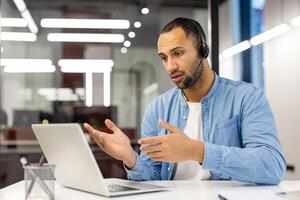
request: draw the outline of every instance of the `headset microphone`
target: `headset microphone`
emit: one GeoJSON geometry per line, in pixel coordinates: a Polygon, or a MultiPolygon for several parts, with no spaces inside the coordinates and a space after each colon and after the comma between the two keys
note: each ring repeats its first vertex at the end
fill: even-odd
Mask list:
{"type": "Polygon", "coordinates": [[[200,62],[192,74],[186,78],[183,82],[184,89],[191,87],[199,78],[202,75],[197,73],[197,72],[203,61],[205,59],[208,57],[210,50],[206,42],[206,39],[204,31],[201,26],[197,21],[193,20],[191,20],[191,22],[194,26],[195,27],[196,35],[200,38],[197,38],[201,41],[201,45],[200,45],[197,50],[198,52],[198,56],[201,60],[200,62]],[[198,78],[197,76],[198,74],[198,78]]]}
{"type": "Polygon", "coordinates": [[[201,60],[196,68],[193,73],[189,76],[183,81],[184,89],[187,88],[188,88],[195,82],[194,80],[196,73],[201,65],[203,60],[203,58],[201,58],[201,60]]]}

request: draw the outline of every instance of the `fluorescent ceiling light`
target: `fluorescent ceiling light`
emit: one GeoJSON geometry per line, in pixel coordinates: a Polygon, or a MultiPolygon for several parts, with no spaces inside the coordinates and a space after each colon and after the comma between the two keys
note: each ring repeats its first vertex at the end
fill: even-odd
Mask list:
{"type": "Polygon", "coordinates": [[[25,21],[23,18],[2,18],[0,19],[1,23],[1,26],[4,27],[26,27],[27,25],[26,19],[25,21]]]}
{"type": "Polygon", "coordinates": [[[127,20],[107,19],[73,19],[53,18],[45,18],[41,20],[41,26],[47,28],[72,28],[93,29],[128,29],[130,26],[130,22],[127,20]]]}
{"type": "Polygon", "coordinates": [[[130,38],[134,38],[136,36],[135,32],[132,31],[128,33],[128,35],[130,38]]]}
{"type": "Polygon", "coordinates": [[[141,9],[141,13],[144,14],[144,15],[149,13],[149,9],[146,7],[145,7],[141,9]]]}
{"type": "Polygon", "coordinates": [[[137,21],[135,22],[134,23],[134,27],[136,28],[140,28],[141,26],[141,22],[137,21]]]}
{"type": "Polygon", "coordinates": [[[27,41],[25,42],[30,41],[36,41],[37,37],[36,38],[36,34],[32,33],[20,32],[1,32],[0,35],[0,40],[5,41],[27,41]]]}
{"type": "Polygon", "coordinates": [[[49,101],[77,101],[79,100],[78,96],[74,94],[69,94],[71,95],[56,96],[58,95],[54,96],[45,96],[45,98],[49,101]]]}
{"type": "Polygon", "coordinates": [[[63,94],[72,94],[72,90],[69,88],[41,88],[39,89],[38,90],[38,94],[44,96],[49,96],[47,95],[52,96],[58,94],[58,93],[63,94]]]}
{"type": "Polygon", "coordinates": [[[52,65],[52,61],[49,59],[0,59],[0,64],[1,66],[14,65],[23,65],[30,66],[34,65],[35,66],[39,66],[52,65]]]}
{"type": "Polygon", "coordinates": [[[105,72],[104,75],[103,80],[104,90],[103,88],[104,92],[104,106],[109,107],[110,105],[110,93],[111,89],[110,82],[110,72],[105,72]]]}
{"type": "Polygon", "coordinates": [[[143,92],[144,95],[148,95],[157,90],[159,87],[158,83],[155,82],[153,83],[144,89],[143,92]]]}
{"type": "Polygon", "coordinates": [[[62,59],[58,61],[59,66],[61,67],[61,71],[65,73],[85,73],[86,75],[86,89],[85,87],[86,95],[86,105],[88,106],[92,106],[93,102],[93,91],[92,74],[95,73],[104,73],[104,105],[109,107],[110,103],[110,73],[114,64],[115,63],[111,60],[99,59],[66,59],[62,59]]]}
{"type": "Polygon", "coordinates": [[[49,101],[78,101],[79,99],[77,95],[73,93],[73,91],[69,88],[41,88],[37,91],[39,95],[43,96],[49,101]]]}
{"type": "Polygon", "coordinates": [[[48,59],[1,59],[0,61],[0,65],[3,66],[4,66],[4,72],[9,73],[51,73],[55,71],[56,70],[55,66],[52,65],[52,61],[48,59]]]}
{"type": "Polygon", "coordinates": [[[102,68],[101,66],[62,66],[61,69],[62,72],[65,73],[102,73],[109,72],[111,71],[111,67],[102,68]]]}
{"type": "Polygon", "coordinates": [[[262,33],[253,37],[250,39],[250,43],[253,45],[257,45],[267,41],[288,31],[289,27],[287,24],[282,24],[278,26],[262,33]]]}
{"type": "Polygon", "coordinates": [[[38,32],[38,28],[34,21],[23,0],[14,0],[15,4],[22,16],[25,20],[29,29],[32,33],[36,33],[38,32]]]}
{"type": "Polygon", "coordinates": [[[58,65],[61,67],[61,71],[65,73],[88,73],[86,72],[99,73],[110,72],[114,64],[115,63],[111,60],[107,59],[101,59],[103,60],[97,59],[62,59],[58,61],[58,65]]]}
{"type": "Polygon", "coordinates": [[[37,33],[38,32],[38,28],[31,15],[29,11],[27,10],[23,11],[25,12],[21,12],[22,17],[26,20],[29,30],[33,33],[37,33]]]}
{"type": "Polygon", "coordinates": [[[123,43],[126,48],[127,46],[127,48],[131,46],[131,42],[127,40],[125,41],[123,42],[125,43],[123,43]]]}
{"type": "MultiPolygon", "coordinates": [[[[93,73],[91,72],[89,72],[85,74],[85,84],[86,98],[85,100],[86,106],[91,107],[93,104],[93,73]]],[[[106,72],[104,72],[103,80],[103,84],[104,90],[103,88],[104,95],[103,93],[104,99],[104,106],[108,107],[109,105],[110,107],[110,92],[111,88],[110,83],[110,72],[108,71],[106,72]]]]}
{"type": "Polygon", "coordinates": [[[78,66],[83,67],[81,66],[87,67],[87,65],[95,65],[99,66],[112,67],[114,64],[113,60],[107,59],[61,59],[58,61],[58,65],[62,67],[65,66],[78,66]]]}
{"type": "Polygon", "coordinates": [[[51,65],[40,66],[34,65],[8,65],[4,67],[4,72],[9,73],[51,73],[55,71],[56,70],[55,66],[51,65]]]}
{"type": "Polygon", "coordinates": [[[127,48],[126,47],[122,47],[120,51],[121,51],[122,54],[126,54],[127,52],[127,48]]]}
{"type": "Polygon", "coordinates": [[[26,5],[23,0],[14,0],[14,2],[19,11],[22,12],[27,9],[26,6],[26,5]]]}
{"type": "Polygon", "coordinates": [[[299,26],[300,24],[300,16],[296,17],[291,20],[291,24],[294,26],[299,26]]]}
{"type": "Polygon", "coordinates": [[[251,46],[248,40],[247,40],[245,41],[244,41],[233,46],[223,51],[222,55],[224,58],[232,56],[241,52],[251,47],[251,46]]]}
{"type": "Polygon", "coordinates": [[[122,43],[124,40],[124,35],[120,34],[90,34],[70,33],[49,33],[47,37],[48,41],[57,42],[82,42],[109,43],[122,43]]]}

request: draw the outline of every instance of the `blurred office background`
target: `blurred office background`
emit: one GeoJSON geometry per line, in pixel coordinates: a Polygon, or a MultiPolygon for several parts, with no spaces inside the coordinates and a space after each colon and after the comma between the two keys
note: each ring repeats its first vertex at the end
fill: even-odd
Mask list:
{"type": "MultiPolygon", "coordinates": [[[[300,95],[300,77],[299,68],[300,58],[298,50],[300,43],[300,0],[221,0],[217,1],[203,0],[86,0],[0,0],[1,4],[0,121],[0,188],[23,179],[23,171],[18,161],[21,156],[25,156],[32,162],[38,162],[41,152],[30,127],[32,123],[79,123],[88,122],[101,130],[105,130],[104,119],[109,118],[116,122],[131,139],[133,147],[137,148],[136,139],[140,137],[140,124],[145,108],[155,97],[174,86],[170,81],[157,54],[156,44],[160,29],[172,19],[181,16],[195,19],[201,23],[207,34],[209,43],[217,56],[211,57],[213,68],[217,70],[221,76],[253,83],[264,90],[274,113],[280,138],[288,164],[288,169],[285,179],[300,179],[300,157],[298,156],[300,139],[300,95]]],[[[126,177],[121,163],[106,155],[91,142],[92,149],[105,177],[126,177]]]]}

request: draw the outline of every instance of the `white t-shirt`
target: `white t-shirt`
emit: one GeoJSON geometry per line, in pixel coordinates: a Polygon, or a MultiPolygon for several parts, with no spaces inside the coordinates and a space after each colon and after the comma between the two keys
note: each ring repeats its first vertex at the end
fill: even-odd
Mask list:
{"type": "MultiPolygon", "coordinates": [[[[201,103],[187,102],[189,108],[189,112],[186,125],[184,132],[189,138],[203,141],[202,121],[201,108],[201,103]]],[[[206,170],[202,169],[202,167],[198,162],[194,161],[186,161],[178,163],[176,172],[173,180],[205,180],[210,179],[210,174],[208,170],[206,170]]]]}

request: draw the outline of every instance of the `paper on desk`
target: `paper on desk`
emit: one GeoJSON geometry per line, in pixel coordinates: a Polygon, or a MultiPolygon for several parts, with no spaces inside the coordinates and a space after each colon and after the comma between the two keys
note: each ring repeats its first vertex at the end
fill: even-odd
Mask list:
{"type": "Polygon", "coordinates": [[[219,191],[219,193],[218,194],[228,200],[254,200],[252,199],[259,200],[282,200],[282,198],[276,195],[275,192],[269,191],[232,191],[222,190],[224,191],[219,191]]]}

